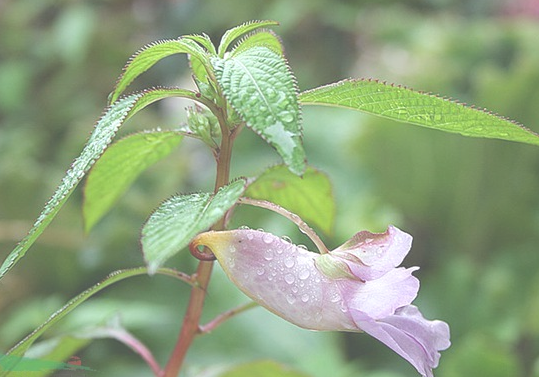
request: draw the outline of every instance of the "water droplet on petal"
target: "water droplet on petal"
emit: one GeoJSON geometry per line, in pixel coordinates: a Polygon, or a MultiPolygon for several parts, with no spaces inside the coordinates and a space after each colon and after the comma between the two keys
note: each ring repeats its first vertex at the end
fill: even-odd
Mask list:
{"type": "Polygon", "coordinates": [[[303,294],[301,297],[301,301],[305,303],[309,301],[309,295],[307,294],[303,294]]]}
{"type": "Polygon", "coordinates": [[[287,284],[292,284],[295,280],[295,279],[294,275],[290,274],[286,274],[284,279],[287,284]]]}
{"type": "Polygon", "coordinates": [[[281,238],[282,240],[290,243],[292,242],[290,237],[286,236],[282,236],[281,238]]]}
{"type": "Polygon", "coordinates": [[[299,278],[299,279],[303,280],[307,279],[310,275],[310,271],[306,269],[304,269],[300,271],[298,276],[299,278]]]}
{"type": "Polygon", "coordinates": [[[273,250],[269,249],[266,249],[264,252],[264,259],[269,261],[274,259],[274,257],[273,250]]]}
{"type": "Polygon", "coordinates": [[[267,233],[262,236],[262,238],[263,242],[267,244],[271,244],[274,240],[273,236],[271,234],[267,233]]]}
{"type": "Polygon", "coordinates": [[[260,276],[264,274],[265,272],[264,268],[260,267],[261,268],[257,268],[256,272],[258,276],[259,275],[260,276]]]}
{"type": "Polygon", "coordinates": [[[294,295],[288,294],[287,293],[286,298],[287,302],[290,304],[294,304],[296,301],[296,299],[294,295]]]}
{"type": "Polygon", "coordinates": [[[291,257],[287,257],[284,262],[285,267],[290,268],[294,266],[295,262],[293,258],[291,257]]]}

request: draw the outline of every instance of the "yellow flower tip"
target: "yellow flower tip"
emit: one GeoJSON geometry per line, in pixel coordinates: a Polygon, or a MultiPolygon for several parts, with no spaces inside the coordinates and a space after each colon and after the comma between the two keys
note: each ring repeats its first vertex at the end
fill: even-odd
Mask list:
{"type": "Polygon", "coordinates": [[[228,248],[231,242],[232,232],[214,231],[210,231],[199,234],[190,242],[189,247],[191,254],[198,259],[210,261],[220,257],[228,248]],[[205,250],[200,250],[200,246],[204,246],[205,250]]]}

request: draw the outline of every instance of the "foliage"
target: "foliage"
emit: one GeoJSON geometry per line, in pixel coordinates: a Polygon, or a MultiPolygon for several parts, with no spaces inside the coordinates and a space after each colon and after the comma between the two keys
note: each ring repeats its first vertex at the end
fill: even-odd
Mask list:
{"type": "MultiPolygon", "coordinates": [[[[494,148],[500,144],[486,144],[480,141],[475,142],[479,144],[467,143],[470,141],[452,141],[457,139],[448,139],[443,136],[434,135],[421,133],[420,129],[417,131],[412,129],[408,130],[401,130],[397,128],[390,128],[390,130],[386,132],[386,129],[382,125],[380,130],[374,130],[374,128],[379,128],[382,123],[382,121],[371,120],[371,118],[366,118],[369,119],[366,123],[373,123],[378,122],[379,124],[370,126],[373,130],[367,131],[366,139],[360,140],[356,140],[357,144],[361,149],[360,152],[364,158],[371,162],[371,167],[368,169],[372,169],[376,184],[380,183],[381,188],[379,192],[380,198],[386,198],[390,199],[385,203],[392,206],[392,208],[399,208],[402,206],[404,209],[401,211],[412,225],[414,227],[419,227],[419,225],[413,225],[418,224],[417,221],[421,220],[425,224],[429,224],[430,228],[437,229],[436,236],[429,236],[424,239],[430,241],[438,237],[439,239],[450,238],[451,234],[461,234],[463,237],[457,240],[456,241],[459,247],[463,246],[470,251],[470,248],[476,250],[488,250],[488,245],[483,240],[484,238],[479,235],[488,235],[488,229],[477,229],[477,227],[475,232],[463,230],[467,226],[461,225],[459,226],[457,219],[455,219],[451,222],[448,223],[451,228],[451,231],[447,230],[447,234],[440,234],[440,227],[436,228],[435,222],[429,220],[429,214],[428,212],[429,208],[429,204],[434,205],[435,207],[434,213],[440,214],[442,216],[439,218],[450,218],[451,214],[450,208],[439,207],[442,205],[437,203],[436,199],[432,197],[436,191],[432,189],[432,184],[433,180],[423,178],[430,176],[426,173],[432,171],[428,162],[429,158],[425,158],[425,156],[428,156],[429,151],[424,149],[419,149],[411,148],[414,150],[409,154],[403,154],[399,148],[403,148],[407,145],[403,140],[408,140],[412,138],[411,134],[412,135],[423,141],[418,143],[420,145],[428,146],[431,142],[438,143],[430,147],[438,151],[438,157],[440,155],[441,151],[446,150],[452,148],[462,151],[461,146],[464,145],[465,149],[463,151],[467,153],[462,153],[462,157],[467,154],[469,155],[472,150],[476,149],[475,146],[480,146],[480,148],[486,151],[485,157],[485,161],[493,161],[492,158],[498,158],[497,162],[498,166],[505,164],[515,166],[515,164],[504,160],[504,159],[499,157],[499,153],[496,153],[496,148],[494,148]],[[409,190],[399,190],[391,191],[389,187],[396,181],[402,182],[402,185],[408,187],[414,187],[409,190]],[[403,198],[407,198],[406,193],[402,191],[412,192],[416,190],[422,193],[426,193],[426,195],[408,195],[409,201],[403,200],[403,198]],[[409,165],[405,165],[410,161],[408,160],[413,160],[413,156],[418,156],[420,164],[415,164],[411,169],[409,165]],[[402,180],[398,178],[405,172],[414,172],[408,177],[404,177],[402,180]],[[379,153],[380,149],[384,151],[384,158],[379,158],[379,153]],[[386,162],[384,162],[388,160],[390,161],[397,162],[393,165],[386,162]],[[445,144],[447,140],[450,140],[450,144],[446,146],[445,144]],[[470,245],[481,246],[478,248],[470,247],[470,245]],[[410,158],[402,158],[403,155],[410,156],[410,158]],[[415,180],[413,178],[414,176],[420,178],[415,180]],[[417,199],[427,199],[422,201],[417,199]],[[399,144],[400,140],[404,143],[399,144]],[[388,148],[388,144],[392,146],[388,148]],[[378,158],[374,158],[374,156],[378,156],[378,158]],[[431,185],[429,188],[429,180],[431,185]],[[370,142],[365,141],[370,139],[370,142]],[[427,221],[424,221],[426,217],[427,221]],[[400,135],[396,137],[396,135],[400,135]]],[[[485,193],[485,188],[492,190],[503,192],[502,188],[498,188],[497,184],[493,184],[493,180],[487,181],[478,181],[484,173],[480,175],[474,173],[473,167],[466,164],[465,160],[459,160],[460,162],[455,161],[453,166],[447,162],[443,162],[440,164],[434,164],[440,167],[440,173],[439,179],[441,180],[439,187],[441,188],[442,192],[447,191],[451,186],[447,182],[451,180],[451,178],[456,176],[459,170],[459,167],[463,169],[461,174],[466,174],[472,178],[464,181],[469,182],[478,182],[482,184],[475,187],[475,192],[473,186],[468,186],[467,189],[468,191],[465,190],[466,186],[463,186],[463,188],[455,193],[455,195],[459,194],[461,198],[466,196],[467,192],[473,194],[471,195],[476,195],[481,193],[485,193]],[[442,175],[441,171],[445,171],[447,176],[442,175]],[[447,183],[443,184],[441,182],[445,182],[447,183]],[[450,165],[447,167],[445,166],[450,165]]],[[[191,64],[194,69],[198,69],[195,71],[199,91],[209,98],[214,94],[220,90],[223,90],[227,99],[230,103],[230,105],[227,109],[228,115],[230,120],[241,120],[239,119],[247,120],[246,115],[241,113],[238,106],[234,106],[233,102],[231,98],[232,93],[230,92],[227,96],[225,89],[218,86],[213,86],[208,84],[208,87],[203,85],[212,81],[210,80],[205,81],[205,70],[195,68],[203,66],[208,63],[203,61],[204,59],[195,60],[191,54],[191,64]]],[[[233,47],[233,51],[237,51],[231,55],[234,57],[240,56],[244,53],[246,53],[251,49],[256,47],[260,48],[260,45],[264,45],[265,48],[268,48],[267,44],[271,43],[275,46],[276,39],[269,36],[270,35],[274,35],[265,31],[264,38],[268,38],[266,39],[260,38],[259,40],[254,37],[258,34],[251,34],[244,40],[239,41],[239,45],[233,47]],[[269,40],[270,42],[266,42],[269,40]]],[[[468,218],[474,218],[480,214],[484,214],[480,220],[473,222],[476,224],[487,224],[487,219],[496,218],[491,215],[487,215],[486,212],[496,212],[496,207],[488,203],[498,203],[499,201],[495,199],[494,193],[489,193],[487,199],[492,195],[492,199],[489,199],[483,203],[480,201],[476,201],[477,206],[483,206],[479,209],[474,211],[473,206],[469,207],[468,210],[471,214],[468,218]]],[[[289,156],[287,158],[286,149],[287,148],[283,149],[280,145],[277,140],[277,145],[274,141],[273,145],[278,151],[281,147],[281,154],[284,162],[286,163],[288,158],[289,166],[297,166],[291,168],[297,172],[298,172],[302,169],[298,165],[298,161],[302,160],[302,158],[289,156]]],[[[303,217],[313,223],[314,226],[316,223],[309,220],[309,216],[313,216],[307,214],[307,206],[304,207],[304,213],[302,213],[301,208],[301,203],[299,203],[300,209],[292,208],[294,207],[288,207],[283,203],[279,203],[275,197],[276,196],[270,197],[261,197],[258,199],[265,199],[269,200],[274,201],[288,208],[293,212],[299,213],[303,217]]],[[[534,150],[520,149],[515,149],[518,147],[514,145],[514,149],[508,149],[515,152],[514,162],[519,163],[522,161],[530,161],[524,158],[522,159],[517,158],[518,153],[523,155],[521,156],[530,156],[534,154],[534,150]]],[[[209,53],[211,56],[212,52],[208,43],[202,43],[205,39],[204,36],[190,36],[188,39],[192,40],[200,44],[200,47],[204,50],[204,54],[209,53]]],[[[490,115],[488,117],[484,117],[487,121],[492,120],[496,122],[501,122],[502,128],[507,126],[506,130],[508,134],[510,130],[516,130],[513,125],[509,126],[509,122],[506,123],[503,119],[490,115]]],[[[448,266],[455,266],[452,268],[456,269],[459,262],[466,266],[466,263],[477,263],[475,260],[471,262],[466,259],[473,259],[471,254],[468,258],[462,256],[456,257],[453,263],[448,264],[448,266]]],[[[461,352],[460,354],[456,353],[451,359],[447,359],[449,364],[450,362],[452,370],[458,370],[458,367],[454,367],[458,364],[458,360],[465,358],[465,352],[461,352]]],[[[508,111],[504,111],[503,104],[500,108],[500,103],[506,103],[509,101],[498,101],[498,105],[494,104],[493,107],[499,111],[514,116],[519,117],[520,120],[525,120],[517,114],[514,114],[512,110],[508,111]]],[[[173,134],[179,135],[179,133],[188,134],[191,136],[197,136],[205,141],[209,141],[207,137],[205,139],[199,134],[195,134],[195,132],[190,132],[194,130],[185,131],[185,128],[180,130],[172,130],[173,134]]],[[[443,305],[441,304],[439,308],[436,310],[439,315],[445,318],[447,317],[444,313],[451,313],[451,311],[456,309],[451,309],[451,305],[447,305],[448,307],[442,310],[443,305]]],[[[483,91],[487,93],[493,93],[493,90],[488,91],[488,87],[490,84],[490,87],[496,86],[496,83],[489,82],[485,82],[480,84],[480,85],[484,86],[483,91]]],[[[403,88],[399,88],[387,85],[381,84],[385,88],[391,89],[392,88],[399,89],[403,89],[405,93],[412,95],[418,94],[418,92],[413,91],[403,88]]],[[[500,209],[499,211],[502,215],[502,217],[507,214],[511,218],[518,218],[517,212],[515,209],[514,215],[512,211],[507,212],[500,209]]],[[[476,196],[472,196],[465,200],[455,200],[460,206],[465,207],[465,203],[474,202],[471,198],[476,196]]],[[[516,279],[515,272],[518,276],[517,270],[518,272],[521,267],[515,265],[514,272],[510,274],[510,277],[505,276],[505,279],[516,279]]],[[[422,254],[420,252],[428,247],[421,245],[421,239],[416,239],[416,242],[419,242],[419,246],[420,254],[417,256],[420,258],[427,258],[422,254]]],[[[315,130],[310,130],[311,121],[305,121],[305,131],[306,135],[315,130]]],[[[424,300],[428,300],[429,295],[431,295],[434,288],[429,289],[428,286],[430,284],[424,284],[427,290],[424,300]]],[[[190,97],[195,101],[199,103],[203,106],[208,105],[208,103],[202,103],[201,100],[194,97],[195,93],[189,93],[190,97]]],[[[300,102],[304,102],[306,106],[308,101],[302,101],[302,98],[309,98],[307,96],[309,92],[304,92],[299,96],[300,102]]],[[[474,114],[480,118],[486,116],[487,114],[481,111],[474,110],[474,114]]],[[[502,232],[508,232],[503,229],[502,222],[503,222],[499,216],[500,219],[496,229],[502,232]]],[[[485,342],[475,342],[471,340],[467,343],[469,347],[475,348],[469,344],[479,344],[484,347],[485,342]]],[[[434,84],[427,84],[425,88],[432,90],[442,90],[437,88],[434,84]]],[[[287,184],[286,186],[295,187],[293,179],[299,179],[290,174],[290,185],[287,184]]],[[[336,206],[331,200],[326,202],[321,201],[318,203],[328,206],[336,206]]],[[[502,208],[511,208],[512,201],[508,198],[507,204],[501,203],[500,205],[505,206],[502,208]]],[[[262,131],[258,131],[251,125],[246,122],[248,126],[254,130],[258,135],[264,137],[262,131]]],[[[297,136],[302,135],[298,132],[302,129],[298,128],[298,130],[292,130],[292,132],[295,136],[292,139],[293,141],[296,136],[297,141],[297,136]]],[[[522,135],[526,137],[530,136],[530,140],[534,140],[535,136],[525,131],[522,135]]],[[[344,231],[342,226],[338,226],[336,230],[337,230],[337,235],[342,235],[344,231]]],[[[219,142],[220,140],[220,136],[214,134],[209,138],[219,142]]],[[[255,182],[259,181],[264,176],[270,173],[270,169],[268,172],[263,172],[259,179],[257,176],[255,182]]],[[[519,177],[516,170],[515,172],[515,177],[510,180],[513,181],[522,179],[522,175],[519,177]]],[[[317,165],[320,158],[315,157],[310,157],[311,163],[315,162],[317,165]]],[[[526,258],[527,252],[525,251],[530,249],[523,246],[523,250],[521,253],[524,258],[526,258]]],[[[281,49],[273,47],[269,49],[276,55],[281,49]]],[[[102,159],[104,159],[108,151],[112,151],[115,144],[112,144],[111,146],[103,156],[102,159]]],[[[332,176],[337,175],[334,171],[325,167],[324,171],[325,170],[330,172],[332,176]]],[[[533,216],[532,218],[532,222],[527,222],[528,226],[524,226],[527,228],[529,227],[533,228],[533,216]]],[[[457,315],[446,314],[448,319],[454,317],[456,322],[457,315]]],[[[24,255],[24,252],[16,254],[16,260],[17,260],[24,255]]],[[[464,109],[464,111],[468,111],[471,108],[458,105],[460,109],[464,109]]],[[[528,275],[533,287],[533,273],[528,274],[528,275]]],[[[506,364],[510,366],[515,364],[514,358],[509,360],[512,360],[506,364]]],[[[5,278],[9,278],[13,272],[17,273],[17,269],[9,273],[5,278]]],[[[446,90],[454,95],[453,88],[449,88],[446,90]]],[[[484,316],[478,315],[477,321],[480,322],[484,316]]],[[[493,177],[494,182],[502,182],[502,180],[493,177]]],[[[525,237],[528,233],[526,231],[522,230],[521,234],[525,237]]],[[[490,263],[487,265],[491,268],[498,264],[490,263]]],[[[359,199],[353,199],[350,195],[350,203],[354,203],[354,201],[359,199]]],[[[506,247],[511,247],[508,245],[504,245],[506,248],[505,252],[512,252],[506,247]]],[[[219,68],[214,66],[214,63],[207,65],[214,68],[212,69],[219,68]]],[[[88,178],[89,182],[93,174],[93,169],[88,178]]],[[[182,191],[188,190],[192,190],[192,188],[183,188],[182,186],[182,191]]],[[[95,231],[100,232],[99,225],[98,223],[95,231]]],[[[141,112],[140,117],[149,116],[141,112]]],[[[435,279],[431,278],[433,284],[437,285],[435,279]]],[[[480,368],[480,366],[470,367],[470,370],[475,370],[472,368],[480,368]]],[[[468,276],[469,282],[471,283],[473,277],[468,276]]],[[[518,169],[525,177],[526,179],[526,175],[522,170],[518,169]]],[[[528,243],[533,244],[533,240],[529,238],[528,243]]],[[[238,161],[240,167],[245,162],[238,161]]],[[[501,348],[506,352],[511,352],[506,348],[501,348]]],[[[444,100],[449,106],[453,103],[452,102],[448,102],[444,100]]],[[[307,166],[307,172],[314,168],[308,167],[307,166]]],[[[336,186],[338,190],[340,183],[339,180],[336,186]]],[[[488,356],[482,360],[487,360],[485,363],[488,363],[488,356]]],[[[228,43],[228,47],[230,47],[233,40],[228,43]]],[[[425,72],[425,81],[428,74],[428,72],[425,72]]],[[[437,302],[436,299],[431,299],[431,302],[437,302]]],[[[503,342],[504,340],[497,339],[497,342],[503,342]]],[[[333,220],[326,220],[326,224],[327,224],[333,220]]],[[[322,225],[318,225],[323,231],[324,229],[322,225]]],[[[439,88],[445,87],[443,83],[442,83],[439,88]]],[[[440,373],[444,373],[443,367],[440,371],[440,373]]],[[[446,373],[451,373],[449,367],[446,373]]],[[[295,53],[291,49],[288,53],[295,53]]],[[[306,147],[307,152],[312,149],[306,147]]],[[[97,172],[97,163],[94,167],[97,172]]],[[[149,162],[148,165],[144,167],[144,169],[150,166],[149,162]]],[[[304,115],[304,118],[307,119],[308,115],[304,115]]],[[[466,328],[463,323],[461,328],[466,328]]],[[[526,209],[522,209],[520,212],[522,213],[526,209]]],[[[470,305],[465,303],[464,302],[463,306],[470,305]]],[[[253,30],[252,29],[248,31],[250,34],[253,30]]],[[[217,74],[215,79],[219,80],[217,74]]],[[[365,108],[361,108],[362,111],[365,111],[365,108]]],[[[198,187],[194,190],[201,190],[198,187]]],[[[275,194],[272,192],[266,195],[275,194]]],[[[290,203],[291,206],[297,203],[290,203]]],[[[487,281],[482,284],[489,284],[487,281]]],[[[478,161],[476,166],[480,166],[478,161]]],[[[502,185],[506,186],[506,183],[502,183],[502,185]]],[[[497,85],[503,85],[501,82],[497,85]]],[[[212,104],[211,103],[209,109],[211,109],[212,104]]],[[[366,129],[362,127],[363,132],[366,129]]],[[[331,226],[327,225],[325,226],[329,228],[331,226]]],[[[35,236],[39,235],[37,231],[35,236]]],[[[443,285],[442,283],[438,283],[438,285],[443,285]]],[[[172,133],[168,130],[164,132],[167,132],[172,133]]],[[[62,201],[57,208],[63,203],[62,201]]],[[[178,256],[179,259],[184,257],[178,256]]],[[[463,301],[462,297],[459,302],[463,301]]],[[[437,117],[433,116],[433,120],[437,117]]],[[[526,182],[530,182],[529,178],[526,182]]],[[[439,158],[436,161],[440,162],[439,158]]],[[[416,234],[416,231],[411,232],[416,234]]],[[[433,277],[435,272],[432,272],[433,277]]],[[[126,86],[128,85],[124,85],[124,90],[126,86]]],[[[510,297],[508,296],[502,296],[503,297],[510,297]]],[[[151,74],[151,71],[147,72],[151,74]]],[[[510,85],[506,85],[507,88],[510,85]]],[[[361,107],[358,104],[357,107],[361,107]]],[[[346,116],[343,112],[343,116],[346,116]]],[[[256,154],[252,155],[256,157],[256,154]]],[[[479,170],[475,170],[476,173],[479,170]]],[[[515,195],[519,195],[517,192],[515,195]]],[[[64,194],[58,194],[61,196],[64,194]]],[[[513,222],[514,225],[517,222],[513,222]]],[[[468,229],[472,229],[469,226],[468,229]]],[[[523,243],[527,243],[524,240],[523,243]]],[[[353,119],[358,119],[356,118],[350,118],[353,119]]],[[[418,162],[417,158],[415,161],[418,162]]],[[[533,165],[531,164],[528,162],[529,165],[533,165]]],[[[307,114],[307,109],[305,111],[307,114]]],[[[506,156],[508,154],[503,154],[506,156]]],[[[523,187],[527,185],[522,185],[523,187]]],[[[430,216],[435,216],[431,214],[430,216]]],[[[236,222],[238,220],[233,220],[236,222]]],[[[495,293],[490,293],[493,295],[495,293]]],[[[510,101],[510,98],[507,99],[510,101]]],[[[101,158],[98,162],[101,161],[101,158]]],[[[43,235],[46,236],[46,233],[43,235]]],[[[447,277],[450,279],[450,276],[447,277]]],[[[219,65],[217,62],[217,66],[219,65]]],[[[145,76],[148,78],[149,76],[145,76]]],[[[395,109],[399,109],[398,107],[395,109]]],[[[282,170],[284,171],[284,167],[282,170]]],[[[250,186],[248,190],[251,188],[250,186]]],[[[65,193],[65,189],[63,192],[65,193]]],[[[210,194],[209,192],[206,194],[210,194]]],[[[440,222],[443,220],[439,220],[440,222]]],[[[450,321],[452,324],[454,323],[450,321]]],[[[68,209],[69,207],[65,208],[68,209]]],[[[33,241],[29,242],[32,243],[33,241]]],[[[436,129],[436,123],[435,126],[436,129]]],[[[182,146],[183,149],[183,143],[182,146]]]]}

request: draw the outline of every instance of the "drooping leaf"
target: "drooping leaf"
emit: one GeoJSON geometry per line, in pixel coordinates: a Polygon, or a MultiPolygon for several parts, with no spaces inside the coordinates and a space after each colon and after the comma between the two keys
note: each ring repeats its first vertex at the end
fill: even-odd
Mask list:
{"type": "Polygon", "coordinates": [[[119,100],[107,108],[103,116],[97,123],[93,132],[78,158],[76,158],[60,184],[51,198],[47,203],[28,234],[15,248],[8,256],[0,268],[0,279],[4,276],[25,254],[30,247],[50,223],[74,190],[77,185],[110,143],[121,125],[128,119],[143,108],[153,102],[163,98],[175,96],[184,96],[188,98],[196,98],[193,92],[175,88],[170,89],[164,88],[158,88],[133,94],[119,100]]]}
{"type": "Polygon", "coordinates": [[[148,266],[149,274],[153,273],[160,266],[186,246],[197,233],[206,230],[220,219],[234,205],[245,190],[246,181],[241,179],[222,187],[216,194],[204,193],[173,196],[167,200],[152,214],[143,228],[141,240],[144,257],[148,266]]]}
{"type": "Polygon", "coordinates": [[[286,366],[270,360],[262,360],[243,364],[233,367],[221,374],[217,377],[254,377],[252,376],[261,377],[308,377],[308,375],[294,370],[286,366]]]}
{"type": "MultiPolygon", "coordinates": [[[[8,355],[22,357],[29,348],[43,333],[62,319],[81,304],[100,291],[109,286],[115,283],[130,277],[142,275],[146,274],[148,271],[146,267],[140,267],[138,268],[116,271],[108,275],[106,279],[83,292],[71,300],[63,307],[52,315],[41,325],[11,349],[7,352],[8,355]]],[[[160,268],[158,273],[175,277],[178,275],[177,271],[165,268],[160,268]]],[[[0,370],[0,377],[6,377],[8,372],[0,370]]]]}
{"type": "Polygon", "coordinates": [[[119,198],[131,185],[138,176],[150,166],[170,154],[182,139],[182,135],[172,131],[153,131],[134,134],[120,140],[109,147],[89,172],[84,189],[83,215],[85,224],[85,228],[87,232],[106,214],[119,198]]]}
{"type": "Polygon", "coordinates": [[[240,41],[236,47],[231,51],[231,56],[236,56],[242,52],[254,47],[266,47],[276,53],[280,55],[284,55],[284,49],[281,41],[277,34],[270,30],[260,30],[262,31],[257,31],[252,34],[248,35],[240,41]]]}
{"type": "Polygon", "coordinates": [[[299,97],[300,102],[305,105],[324,105],[348,108],[404,122],[453,133],[459,133],[465,136],[491,138],[506,140],[539,145],[539,135],[521,125],[488,112],[484,110],[471,107],[426,93],[419,92],[400,86],[396,86],[373,80],[345,80],[337,83],[320,87],[303,92],[299,97]]]}
{"type": "Polygon", "coordinates": [[[298,215],[308,223],[316,225],[327,234],[331,233],[333,227],[335,216],[335,201],[332,188],[331,183],[327,175],[312,167],[308,167],[302,178],[290,173],[285,166],[279,165],[268,169],[251,183],[246,191],[245,196],[255,199],[265,200],[275,203],[292,212],[298,215]]]}
{"type": "Polygon", "coordinates": [[[278,25],[279,23],[275,21],[251,21],[228,30],[223,35],[221,39],[220,44],[218,48],[218,56],[222,58],[224,57],[226,51],[232,42],[238,38],[256,29],[265,27],[278,25]]]}
{"type": "Polygon", "coordinates": [[[226,98],[241,116],[249,127],[275,148],[291,171],[298,175],[304,174],[305,166],[305,154],[302,143],[301,134],[301,114],[297,99],[295,80],[283,57],[266,47],[254,47],[233,57],[225,59],[214,58],[212,60],[217,80],[223,91],[226,98]]]}
{"type": "Polygon", "coordinates": [[[194,40],[183,38],[178,39],[158,41],[148,45],[139,50],[127,63],[118,79],[115,87],[109,98],[109,103],[114,103],[121,95],[133,80],[146,71],[162,59],[169,56],[180,53],[187,53],[197,57],[201,61],[207,61],[206,53],[194,40]]]}

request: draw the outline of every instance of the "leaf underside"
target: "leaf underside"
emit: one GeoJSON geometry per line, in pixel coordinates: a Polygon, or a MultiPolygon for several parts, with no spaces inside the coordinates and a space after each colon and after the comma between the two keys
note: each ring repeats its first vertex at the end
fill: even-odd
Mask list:
{"type": "Polygon", "coordinates": [[[299,96],[300,102],[305,105],[323,105],[341,107],[357,110],[395,120],[453,133],[459,133],[465,136],[491,138],[539,145],[539,135],[521,125],[488,112],[483,109],[473,108],[447,99],[374,80],[345,80],[303,92],[299,96]]]}
{"type": "Polygon", "coordinates": [[[301,113],[297,98],[295,80],[283,57],[266,47],[253,47],[233,57],[226,59],[215,58],[211,61],[215,70],[216,77],[227,99],[251,129],[275,148],[291,171],[295,174],[302,175],[306,166],[306,160],[301,137],[301,113]]]}
{"type": "Polygon", "coordinates": [[[144,257],[148,266],[150,275],[160,266],[186,246],[196,234],[206,230],[223,217],[228,210],[234,205],[245,190],[246,180],[240,179],[223,187],[215,194],[203,193],[180,195],[174,196],[164,202],[150,217],[143,228],[141,240],[144,257]]]}

